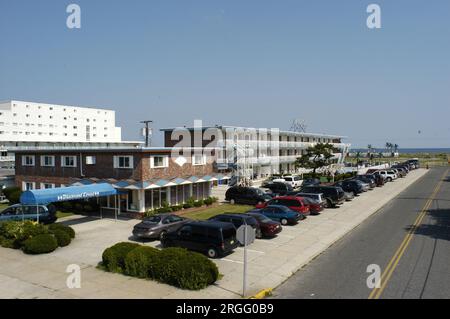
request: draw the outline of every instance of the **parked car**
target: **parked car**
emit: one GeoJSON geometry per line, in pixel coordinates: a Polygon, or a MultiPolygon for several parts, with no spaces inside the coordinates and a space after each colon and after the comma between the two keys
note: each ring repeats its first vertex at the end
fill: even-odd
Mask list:
{"type": "Polygon", "coordinates": [[[306,197],[302,199],[304,200],[303,201],[308,207],[309,205],[310,214],[313,215],[317,215],[324,210],[324,205],[323,203],[311,198],[306,197]]]}
{"type": "Polygon", "coordinates": [[[293,191],[293,189],[291,185],[286,183],[280,182],[273,182],[266,185],[262,187],[270,190],[270,193],[274,196],[282,196],[287,194],[288,193],[293,191]]]}
{"type": "Polygon", "coordinates": [[[251,211],[245,214],[248,215],[254,218],[255,218],[259,225],[260,232],[256,234],[257,239],[258,238],[269,237],[273,237],[275,236],[282,231],[282,227],[280,222],[276,221],[275,221],[260,213],[251,211]]]}
{"type": "Polygon", "coordinates": [[[361,176],[372,179],[375,183],[376,186],[379,187],[383,186],[385,183],[384,178],[382,176],[378,175],[369,174],[366,174],[362,175],[358,175],[361,176]]]}
{"type": "Polygon", "coordinates": [[[336,186],[340,187],[346,192],[350,192],[354,194],[355,196],[364,192],[364,188],[362,184],[357,181],[359,180],[355,180],[351,179],[353,180],[348,180],[340,181],[334,184],[334,186],[336,186]]]}
{"type": "Polygon", "coordinates": [[[271,219],[279,222],[283,225],[292,225],[298,223],[298,221],[302,220],[306,218],[304,215],[297,212],[285,206],[279,205],[273,205],[258,209],[250,211],[260,213],[271,219]]]}
{"type": "Polygon", "coordinates": [[[251,216],[250,216],[243,214],[227,213],[223,213],[225,214],[220,214],[212,217],[207,220],[211,221],[215,221],[232,223],[236,229],[245,224],[246,224],[252,227],[255,231],[256,236],[260,235],[260,229],[259,224],[256,219],[251,216]]]}
{"type": "Polygon", "coordinates": [[[374,174],[379,174],[385,177],[385,179],[387,182],[391,182],[397,179],[398,177],[394,170],[381,170],[377,172],[374,174]]]}
{"type": "Polygon", "coordinates": [[[361,181],[369,185],[369,189],[374,189],[376,187],[376,183],[374,178],[363,176],[365,175],[358,175],[353,178],[353,179],[361,181]]]}
{"type": "Polygon", "coordinates": [[[292,196],[297,196],[305,198],[309,198],[313,199],[318,202],[323,204],[325,207],[325,202],[321,193],[310,193],[296,192],[291,193],[293,194],[288,194],[292,196]]]}
{"type": "Polygon", "coordinates": [[[303,182],[302,186],[317,186],[321,184],[320,180],[316,178],[308,178],[310,179],[305,179],[303,182]]]}
{"type": "Polygon", "coordinates": [[[321,194],[325,201],[325,207],[336,207],[344,203],[345,199],[345,195],[344,191],[341,187],[329,186],[307,186],[301,188],[301,193],[316,193],[321,194]]]}
{"type": "Polygon", "coordinates": [[[230,201],[231,204],[246,204],[253,205],[267,201],[271,199],[271,196],[263,192],[261,189],[257,188],[249,187],[234,186],[229,188],[226,192],[225,196],[225,200],[230,201]]]}
{"type": "Polygon", "coordinates": [[[211,221],[190,221],[182,226],[176,231],[167,233],[161,241],[163,247],[180,247],[199,252],[204,253],[211,258],[216,258],[231,252],[239,246],[239,243],[236,238],[236,230],[234,225],[230,223],[211,221]]]}
{"type": "Polygon", "coordinates": [[[399,178],[404,178],[407,174],[406,170],[404,168],[396,167],[391,167],[391,171],[392,170],[396,173],[399,178]]]}
{"type": "MultiPolygon", "coordinates": [[[[302,185],[303,181],[301,177],[297,175],[283,175],[282,179],[280,179],[284,181],[284,183],[290,184],[293,189],[300,187],[302,185]]],[[[275,180],[273,181],[277,181],[279,180],[275,180]]]]}
{"type": "Polygon", "coordinates": [[[345,192],[345,201],[352,201],[355,197],[354,193],[352,192],[345,192]]]}
{"type": "Polygon", "coordinates": [[[0,222],[9,221],[18,221],[25,220],[38,221],[37,211],[39,215],[39,222],[45,224],[49,224],[53,223],[57,220],[56,213],[56,209],[54,205],[29,205],[15,204],[6,208],[0,212],[0,222]]]}
{"type": "Polygon", "coordinates": [[[294,196],[277,196],[267,202],[257,205],[256,204],[256,208],[262,208],[273,205],[280,205],[288,207],[292,210],[293,210],[306,216],[310,214],[310,210],[309,206],[305,203],[303,198],[302,197],[294,196]]]}
{"type": "Polygon", "coordinates": [[[190,221],[189,219],[185,218],[169,213],[160,214],[149,217],[144,218],[141,222],[134,226],[133,231],[133,235],[138,238],[153,239],[162,239],[168,232],[177,230],[184,224],[190,221]]]}

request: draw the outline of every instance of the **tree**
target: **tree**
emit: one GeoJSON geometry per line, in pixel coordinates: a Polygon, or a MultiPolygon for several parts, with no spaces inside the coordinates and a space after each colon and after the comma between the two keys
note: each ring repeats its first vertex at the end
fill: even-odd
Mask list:
{"type": "Polygon", "coordinates": [[[394,144],[393,146],[394,150],[394,153],[397,153],[399,146],[398,144],[394,144]]]}
{"type": "Polygon", "coordinates": [[[340,151],[331,144],[327,143],[326,144],[322,143],[317,144],[308,148],[305,154],[298,158],[295,163],[296,167],[301,167],[311,169],[313,169],[313,174],[315,174],[317,169],[323,167],[327,166],[333,163],[334,154],[340,151]]]}

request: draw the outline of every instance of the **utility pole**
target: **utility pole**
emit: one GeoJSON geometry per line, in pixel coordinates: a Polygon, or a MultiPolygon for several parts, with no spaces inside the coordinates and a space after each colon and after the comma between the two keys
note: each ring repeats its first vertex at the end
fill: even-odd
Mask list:
{"type": "Polygon", "coordinates": [[[139,122],[145,124],[145,147],[149,147],[150,145],[149,141],[150,129],[149,124],[154,122],[151,120],[147,120],[139,122]]]}

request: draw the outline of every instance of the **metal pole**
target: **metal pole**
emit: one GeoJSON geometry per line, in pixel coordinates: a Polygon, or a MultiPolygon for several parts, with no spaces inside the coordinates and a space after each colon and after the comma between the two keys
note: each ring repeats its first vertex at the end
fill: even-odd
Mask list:
{"type": "Polygon", "coordinates": [[[243,279],[243,296],[245,299],[246,294],[247,278],[247,225],[245,221],[244,227],[245,225],[244,232],[244,260],[243,279]]]}
{"type": "Polygon", "coordinates": [[[145,146],[148,147],[149,147],[149,135],[150,131],[149,130],[149,124],[154,122],[151,120],[144,120],[146,121],[141,121],[141,123],[145,124],[145,146]]]}
{"type": "Polygon", "coordinates": [[[37,216],[37,223],[39,223],[39,207],[37,203],[37,202],[36,200],[36,204],[37,214],[36,212],[37,216]]]}

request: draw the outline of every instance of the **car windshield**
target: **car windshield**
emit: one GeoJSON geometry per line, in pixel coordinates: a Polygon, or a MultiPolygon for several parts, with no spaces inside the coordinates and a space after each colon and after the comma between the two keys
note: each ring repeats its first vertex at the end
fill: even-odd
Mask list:
{"type": "Polygon", "coordinates": [[[161,217],[157,216],[150,216],[152,217],[148,217],[143,220],[144,223],[159,223],[161,221],[161,217]]]}
{"type": "Polygon", "coordinates": [[[272,221],[271,219],[262,214],[257,213],[253,214],[250,215],[259,221],[265,223],[272,221]]]}

